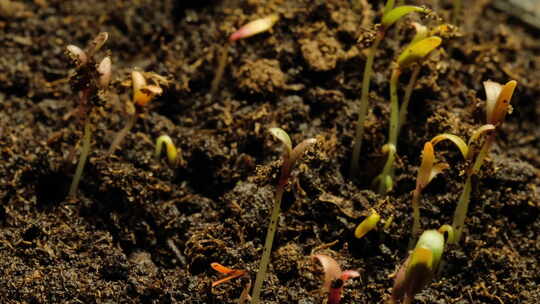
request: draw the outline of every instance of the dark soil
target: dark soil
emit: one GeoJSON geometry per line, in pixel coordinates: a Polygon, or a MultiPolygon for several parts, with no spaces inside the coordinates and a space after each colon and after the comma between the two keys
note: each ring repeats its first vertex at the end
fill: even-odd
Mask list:
{"type": "MultiPolygon", "coordinates": [[[[439,133],[450,132],[467,138],[485,120],[482,81],[518,81],[512,109],[475,184],[463,240],[445,252],[445,265],[438,277],[415,299],[419,303],[540,303],[540,102],[540,32],[493,8],[489,1],[466,1],[460,28],[424,64],[412,97],[408,121],[399,139],[395,189],[384,197],[369,190],[372,178],[381,170],[384,155],[379,151],[386,139],[389,111],[388,82],[392,59],[414,34],[410,23],[414,16],[391,29],[376,57],[359,181],[353,181],[347,176],[365,56],[374,22],[378,22],[383,1],[239,0],[207,1],[128,1],[0,0],[0,303],[234,303],[242,291],[240,279],[211,288],[210,283],[222,277],[208,266],[213,262],[248,271],[254,280],[262,249],[280,163],[280,145],[266,130],[276,125],[286,130],[296,143],[307,137],[318,137],[318,144],[303,157],[286,192],[268,277],[264,284],[263,303],[322,303],[320,274],[309,257],[312,252],[330,254],[346,269],[359,269],[361,277],[346,284],[343,303],[382,303],[389,297],[393,274],[406,256],[412,218],[410,202],[423,143],[439,133]],[[77,159],[69,156],[82,137],[82,122],[72,113],[77,107],[77,93],[71,90],[68,79],[73,67],[64,51],[68,44],[84,45],[103,30],[111,36],[99,55],[110,54],[113,64],[113,81],[102,108],[96,110],[96,132],[77,198],[66,198],[77,159]],[[113,156],[106,155],[110,142],[127,121],[124,105],[132,93],[126,82],[133,66],[163,75],[171,82],[135,126],[113,156]],[[230,45],[227,68],[216,97],[208,95],[221,48],[234,30],[247,22],[276,12],[282,16],[272,31],[230,45]],[[154,139],[168,133],[180,148],[184,162],[172,170],[164,159],[153,159],[154,139]],[[390,227],[369,233],[360,240],[354,239],[353,229],[374,206],[385,219],[394,216],[390,227]]],[[[422,204],[422,225],[428,230],[450,222],[463,182],[466,165],[456,149],[447,145],[438,156],[452,165],[425,189],[422,204]]],[[[417,1],[429,5],[445,20],[450,20],[451,1],[417,1]]],[[[402,75],[403,88],[409,76],[402,75]]]]}

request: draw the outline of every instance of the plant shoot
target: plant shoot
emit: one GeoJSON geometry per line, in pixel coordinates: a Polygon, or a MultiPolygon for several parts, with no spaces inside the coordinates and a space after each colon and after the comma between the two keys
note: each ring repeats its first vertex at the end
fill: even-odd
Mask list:
{"type": "Polygon", "coordinates": [[[312,260],[317,260],[321,265],[323,269],[324,274],[324,278],[322,290],[328,294],[328,304],[340,304],[343,287],[346,281],[350,279],[355,278],[360,276],[359,272],[354,270],[347,270],[342,272],[340,267],[336,260],[329,256],[322,254],[312,255],[312,260]]]}
{"type": "Polygon", "coordinates": [[[285,147],[282,157],[283,161],[280,175],[276,189],[274,200],[274,206],[271,214],[270,223],[267,231],[264,248],[252,293],[252,304],[258,304],[263,281],[265,279],[267,269],[270,259],[270,255],[276,230],[280,212],[280,207],[284,191],[290,177],[293,168],[296,162],[310,146],[316,143],[316,139],[310,138],[303,141],[295,147],[293,148],[291,139],[287,133],[282,128],[272,128],[268,131],[275,137],[282,142],[285,147]]]}

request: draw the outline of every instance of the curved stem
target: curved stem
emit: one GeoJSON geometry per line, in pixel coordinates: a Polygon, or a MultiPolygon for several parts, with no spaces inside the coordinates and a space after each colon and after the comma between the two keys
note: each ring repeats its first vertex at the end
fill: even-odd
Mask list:
{"type": "Polygon", "coordinates": [[[92,130],[91,129],[91,120],[89,116],[88,116],[85,123],[84,128],[83,143],[81,152],[80,156],[75,173],[73,177],[69,192],[69,196],[73,197],[77,195],[76,194],[86,161],[90,151],[92,130]]]}
{"type": "Polygon", "coordinates": [[[392,74],[390,84],[390,99],[391,103],[390,106],[391,110],[390,119],[390,123],[387,146],[394,148],[389,150],[389,154],[383,170],[375,180],[379,184],[378,191],[381,194],[386,194],[390,190],[392,183],[392,175],[395,156],[397,149],[397,142],[399,118],[399,107],[397,91],[397,86],[401,70],[398,68],[394,68],[392,74]]]}
{"type": "Polygon", "coordinates": [[[373,63],[376,52],[384,36],[384,32],[379,32],[373,44],[370,48],[367,56],[363,74],[361,97],[359,104],[358,117],[354,141],[354,145],[351,159],[349,175],[352,178],[358,175],[359,167],[359,161],[364,131],[364,124],[368,107],[368,97],[373,63]]]}
{"type": "Polygon", "coordinates": [[[399,111],[399,115],[398,136],[400,132],[402,127],[406,121],[407,116],[408,112],[408,107],[414,86],[418,77],[420,70],[420,65],[417,65],[413,70],[408,84],[405,90],[404,97],[399,111]]]}
{"type": "Polygon", "coordinates": [[[119,147],[121,143],[125,137],[133,127],[135,124],[138,115],[136,111],[135,113],[130,116],[126,125],[121,131],[119,131],[112,143],[109,149],[108,154],[109,155],[113,154],[117,147],[119,147]]]}

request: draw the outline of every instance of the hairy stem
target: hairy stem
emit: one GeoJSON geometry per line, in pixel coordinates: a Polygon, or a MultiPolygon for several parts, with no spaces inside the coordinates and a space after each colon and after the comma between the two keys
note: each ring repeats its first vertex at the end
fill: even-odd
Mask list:
{"type": "Polygon", "coordinates": [[[88,156],[90,151],[92,130],[90,129],[92,128],[90,116],[88,116],[85,123],[84,128],[83,143],[81,152],[74,176],[73,177],[69,192],[69,196],[72,197],[76,196],[76,191],[77,193],[79,183],[82,176],[83,170],[88,156]]]}
{"type": "Polygon", "coordinates": [[[359,161],[364,131],[364,125],[368,107],[368,99],[372,69],[374,58],[380,44],[384,36],[384,32],[379,32],[373,44],[370,48],[367,56],[363,74],[361,97],[359,104],[358,117],[355,134],[353,151],[351,157],[350,170],[349,174],[351,178],[358,176],[359,166],[359,161]]]}
{"type": "Polygon", "coordinates": [[[411,238],[409,242],[409,247],[408,245],[409,250],[412,250],[416,243],[417,236],[419,233],[421,229],[420,216],[420,191],[419,189],[415,189],[413,193],[412,203],[413,211],[413,223],[411,235],[411,238]]]}
{"type": "MultiPolygon", "coordinates": [[[[270,224],[269,224],[266,237],[265,244],[259,267],[253,289],[252,295],[252,299],[251,304],[258,304],[259,302],[262,284],[266,276],[267,269],[270,259],[270,255],[274,238],[277,228],[280,212],[280,207],[284,190],[286,179],[281,178],[276,190],[274,201],[274,206],[272,211],[270,224]]],[[[282,172],[282,178],[283,176],[283,170],[282,172]]]]}

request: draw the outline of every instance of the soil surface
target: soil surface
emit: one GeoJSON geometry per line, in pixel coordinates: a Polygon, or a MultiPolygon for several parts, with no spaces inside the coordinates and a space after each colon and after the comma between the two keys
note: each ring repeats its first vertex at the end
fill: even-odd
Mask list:
{"type": "MultiPolygon", "coordinates": [[[[489,158],[475,180],[464,236],[459,244],[447,248],[439,275],[415,298],[418,303],[540,303],[540,55],[540,32],[492,6],[490,1],[465,1],[458,28],[446,34],[442,46],[423,62],[410,104],[408,121],[399,137],[394,189],[385,196],[371,191],[371,182],[383,166],[389,114],[389,80],[392,61],[414,35],[412,20],[432,26],[451,18],[451,1],[405,1],[430,6],[438,16],[411,16],[392,27],[375,58],[368,114],[358,181],[348,176],[365,56],[382,11],[383,1],[308,0],[128,1],[0,0],[0,303],[236,303],[246,279],[233,280],[211,289],[211,282],[223,277],[209,266],[213,262],[248,271],[254,280],[261,253],[281,162],[282,145],[267,132],[271,126],[286,129],[295,143],[311,136],[319,140],[299,161],[285,195],[268,275],[261,294],[264,303],[323,303],[321,271],[309,257],[313,252],[332,255],[345,269],[359,270],[361,277],[347,282],[342,303],[384,303],[389,297],[395,271],[406,257],[412,219],[411,198],[423,143],[443,131],[467,138],[485,122],[483,80],[517,80],[518,86],[512,101],[513,111],[499,131],[489,158]],[[75,69],[65,51],[69,43],[84,47],[101,31],[109,32],[109,39],[95,57],[112,56],[113,82],[92,109],[92,148],[76,198],[66,197],[79,154],[84,120],[77,115],[80,94],[69,83],[75,69]],[[127,122],[126,103],[131,98],[130,73],[134,67],[164,76],[169,83],[144,112],[114,154],[107,154],[111,141],[127,122]],[[277,12],[281,17],[271,31],[228,45],[227,66],[215,95],[210,95],[211,85],[226,38],[244,23],[277,12]],[[168,133],[179,148],[182,159],[176,168],[153,156],[155,138],[168,133]],[[388,225],[355,240],[354,228],[375,207],[388,225]]],[[[424,190],[421,209],[423,229],[434,229],[450,222],[465,179],[467,164],[454,147],[441,144],[436,158],[451,165],[424,190]]],[[[411,71],[404,71],[399,87],[405,88],[411,71]]]]}

